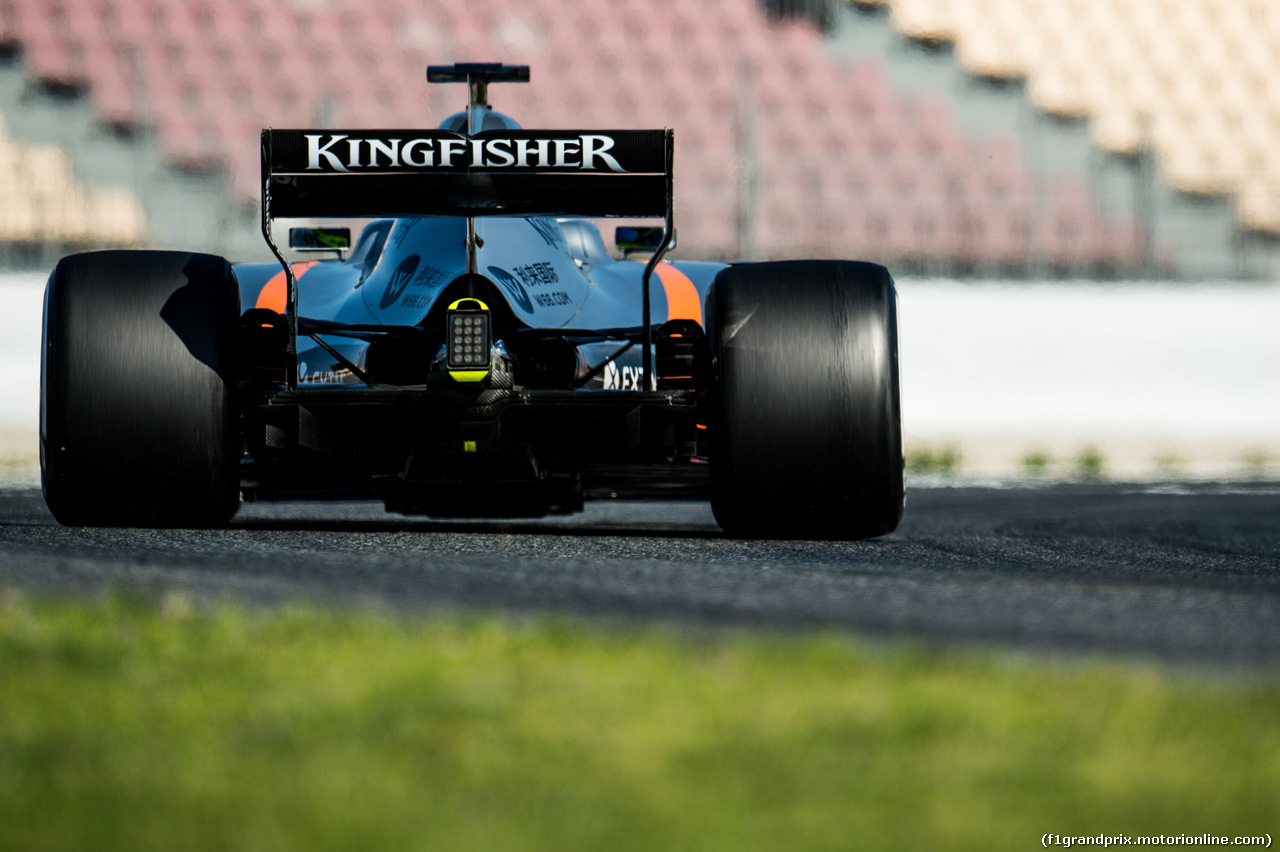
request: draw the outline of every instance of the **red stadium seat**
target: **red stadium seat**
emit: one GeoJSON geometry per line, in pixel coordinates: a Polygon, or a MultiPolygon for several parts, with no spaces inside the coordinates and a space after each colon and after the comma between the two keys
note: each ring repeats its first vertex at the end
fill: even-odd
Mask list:
{"type": "MultiPolygon", "coordinates": [[[[762,205],[754,218],[762,256],[843,255],[853,246],[859,255],[973,260],[984,250],[1003,263],[1026,253],[1029,238],[1010,225],[1031,218],[1034,183],[1015,144],[974,140],[957,126],[946,101],[895,93],[877,62],[832,59],[815,27],[799,22],[770,23],[753,0],[710,0],[694,5],[667,0],[583,0],[569,15],[557,0],[349,0],[284,4],[239,0],[87,0],[95,12],[69,20],[64,5],[46,0],[14,0],[0,9],[0,35],[21,41],[31,78],[89,85],[93,107],[105,121],[122,124],[154,118],[161,148],[172,161],[192,168],[227,161],[235,190],[249,200],[257,196],[257,131],[262,127],[327,121],[355,127],[435,122],[466,104],[464,86],[427,87],[421,75],[427,62],[528,60],[534,69],[531,85],[494,87],[492,102],[527,125],[675,126],[682,249],[728,254],[738,250],[739,156],[749,151],[762,205]],[[133,49],[146,88],[134,92],[133,49]]],[[[1135,254],[1132,232],[1122,240],[1100,225],[1086,197],[1056,197],[1043,218],[1054,235],[1034,242],[1062,262],[1094,250],[1117,264],[1135,254]]]]}

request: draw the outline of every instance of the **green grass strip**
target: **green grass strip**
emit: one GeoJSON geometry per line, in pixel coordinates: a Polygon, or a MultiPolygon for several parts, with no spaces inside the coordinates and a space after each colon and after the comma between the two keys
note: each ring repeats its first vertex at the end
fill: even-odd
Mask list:
{"type": "Polygon", "coordinates": [[[302,607],[256,613],[225,605],[211,611],[110,599],[93,603],[31,601],[11,595],[0,608],[0,849],[31,850],[575,850],[1029,849],[1045,834],[1276,834],[1280,781],[1280,677],[1215,680],[1133,664],[1049,662],[909,647],[870,648],[843,637],[684,633],[660,628],[607,628],[553,620],[474,616],[414,617],[302,607]]]}

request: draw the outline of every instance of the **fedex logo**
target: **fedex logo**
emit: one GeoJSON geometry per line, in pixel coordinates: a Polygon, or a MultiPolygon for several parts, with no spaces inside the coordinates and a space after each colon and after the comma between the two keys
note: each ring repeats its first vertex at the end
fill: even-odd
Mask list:
{"type": "Polygon", "coordinates": [[[405,168],[428,169],[483,168],[487,169],[524,168],[627,172],[610,152],[616,141],[607,135],[584,134],[561,139],[495,138],[474,139],[457,137],[401,139],[397,138],[357,138],[342,134],[307,134],[307,171],[349,171],[366,168],[405,168]]]}
{"type": "Polygon", "coordinates": [[[614,362],[610,362],[606,367],[603,374],[603,388],[615,390],[641,390],[643,386],[643,368],[638,366],[619,366],[614,362]]]}

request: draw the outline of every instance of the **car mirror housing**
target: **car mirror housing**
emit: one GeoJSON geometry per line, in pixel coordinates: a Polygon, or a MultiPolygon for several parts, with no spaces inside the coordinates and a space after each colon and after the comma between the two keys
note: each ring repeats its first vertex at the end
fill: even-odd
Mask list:
{"type": "MultiPolygon", "coordinates": [[[[615,230],[615,244],[624,258],[633,253],[655,253],[661,245],[664,234],[664,227],[658,227],[618,226],[615,230]]],[[[670,243],[667,248],[669,252],[676,247],[676,235],[673,231],[670,243]]]]}
{"type": "Polygon", "coordinates": [[[351,245],[350,228],[295,227],[289,230],[289,248],[299,251],[331,251],[344,252],[350,249],[351,245]]]}

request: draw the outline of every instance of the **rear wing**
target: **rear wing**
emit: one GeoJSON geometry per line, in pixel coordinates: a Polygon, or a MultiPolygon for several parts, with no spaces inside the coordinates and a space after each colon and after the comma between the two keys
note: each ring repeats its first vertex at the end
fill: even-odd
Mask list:
{"type": "MultiPolygon", "coordinates": [[[[270,224],[276,218],[363,218],[439,216],[476,217],[484,216],[664,218],[664,240],[646,266],[643,278],[643,324],[647,344],[651,341],[649,292],[651,275],[673,237],[673,130],[493,130],[467,135],[445,130],[278,130],[262,130],[262,230],[267,243],[285,269],[290,353],[297,351],[297,292],[295,275],[273,240],[270,224]]],[[[651,346],[644,348],[646,380],[651,374],[651,346]]],[[[474,240],[468,239],[469,270],[474,268],[474,240]]],[[[296,365],[290,361],[289,387],[296,387],[296,365]]]]}
{"type": "Polygon", "coordinates": [[[671,130],[558,131],[492,130],[469,136],[444,130],[351,130],[345,131],[263,130],[262,139],[264,206],[272,218],[333,217],[490,216],[557,216],[659,218],[666,215],[672,189],[671,130]]]}

